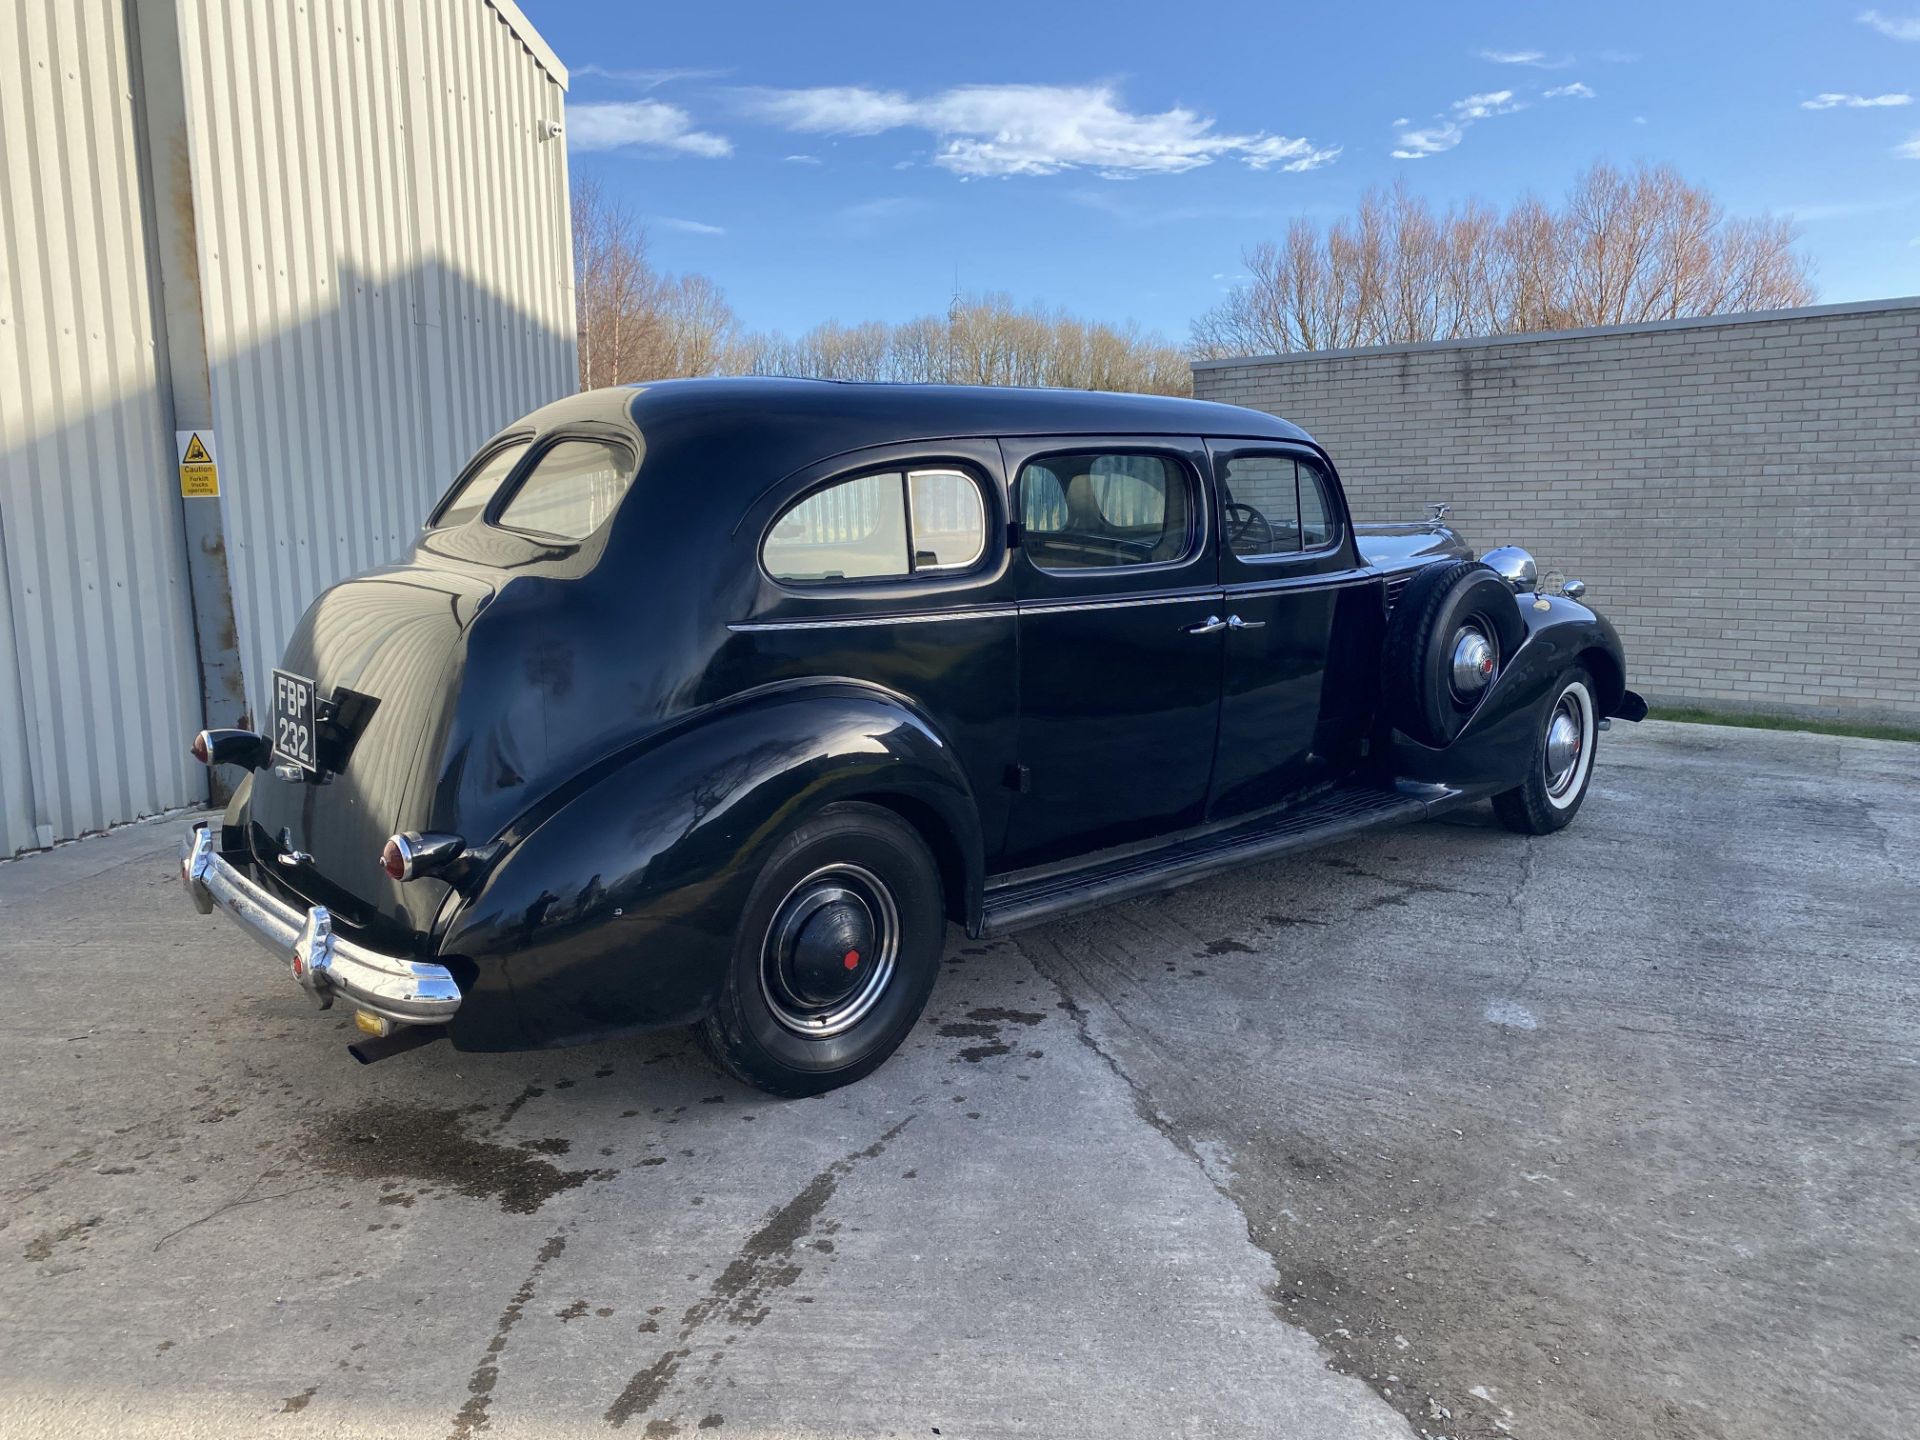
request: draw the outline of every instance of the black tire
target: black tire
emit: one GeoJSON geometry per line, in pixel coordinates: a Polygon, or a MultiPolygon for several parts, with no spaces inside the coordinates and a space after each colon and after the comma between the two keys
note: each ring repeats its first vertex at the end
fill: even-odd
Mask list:
{"type": "Polygon", "coordinates": [[[1415,574],[1389,619],[1383,650],[1382,696],[1385,715],[1394,726],[1419,743],[1438,748],[1448,745],[1459,735],[1524,637],[1524,626],[1511,588],[1489,567],[1475,560],[1434,563],[1415,574]],[[1488,640],[1494,669],[1484,674],[1478,691],[1463,694],[1453,681],[1453,660],[1456,643],[1470,629],[1488,640]]]}
{"type": "Polygon", "coordinates": [[[704,1050],[729,1074],[769,1094],[792,1098],[818,1094],[860,1080],[885,1061],[913,1029],[934,983],[944,942],[945,908],[937,865],[921,835],[889,810],[863,803],[824,807],[776,845],[748,893],[718,1005],[696,1031],[704,1050]],[[869,963],[877,970],[846,983],[857,987],[842,999],[821,1001],[794,980],[793,956],[818,952],[822,935],[848,948],[847,970],[869,963]],[[870,954],[861,955],[849,915],[867,917],[870,954]]]}
{"type": "Polygon", "coordinates": [[[1599,741],[1597,688],[1589,672],[1576,665],[1564,672],[1554,687],[1528,759],[1527,779],[1520,785],[1492,797],[1495,816],[1508,829],[1522,834],[1543,835],[1565,828],[1578,812],[1591,782],[1599,741]],[[1556,754],[1552,741],[1556,718],[1568,714],[1579,739],[1572,767],[1562,770],[1555,760],[1564,760],[1564,754],[1556,754]]]}

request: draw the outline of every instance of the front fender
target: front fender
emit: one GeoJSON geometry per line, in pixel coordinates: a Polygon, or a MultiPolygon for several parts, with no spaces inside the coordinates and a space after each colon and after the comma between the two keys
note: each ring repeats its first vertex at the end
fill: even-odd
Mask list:
{"type": "Polygon", "coordinates": [[[1428,747],[1396,731],[1393,736],[1393,769],[1401,777],[1481,793],[1506,789],[1521,782],[1532,759],[1534,744],[1558,679],[1571,664],[1585,663],[1594,673],[1601,715],[1619,714],[1626,694],[1624,652],[1614,627],[1603,616],[1565,597],[1522,595],[1516,601],[1527,631],[1518,650],[1506,660],[1492,690],[1460,734],[1446,747],[1428,747]]]}
{"type": "Polygon", "coordinates": [[[947,834],[928,837],[936,852],[956,853],[969,914],[977,905],[983,860],[977,808],[955,755],[928,720],[896,695],[854,682],[832,681],[753,692],[699,713],[575,787],[573,793],[507,833],[508,851],[450,926],[440,948],[510,987],[519,1035],[504,1023],[454,1039],[471,1050],[566,1043],[624,1031],[692,1022],[709,1011],[722,983],[741,911],[769,847],[822,805],[859,797],[937,819],[947,834]]]}

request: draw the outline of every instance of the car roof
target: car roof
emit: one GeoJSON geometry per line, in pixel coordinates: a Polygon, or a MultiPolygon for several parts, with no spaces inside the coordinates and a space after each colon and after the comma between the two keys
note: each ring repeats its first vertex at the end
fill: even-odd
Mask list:
{"type": "Polygon", "coordinates": [[[749,426],[767,444],[784,438],[793,468],[855,449],[922,439],[1026,435],[1123,434],[1272,438],[1313,443],[1305,431],[1281,418],[1241,407],[1175,397],[1044,388],[896,384],[766,377],[727,377],[660,381],[588,391],[545,406],[521,422],[541,430],[588,421],[626,422],[652,442],[706,428],[718,436],[749,426]]]}

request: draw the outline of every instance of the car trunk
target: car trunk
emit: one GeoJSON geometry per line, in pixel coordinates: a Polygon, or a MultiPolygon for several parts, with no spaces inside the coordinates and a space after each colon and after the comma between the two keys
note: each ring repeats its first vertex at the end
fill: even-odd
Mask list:
{"type": "Polygon", "coordinates": [[[322,707],[317,773],[290,779],[284,765],[255,772],[250,802],[249,844],[262,875],[294,903],[327,905],[345,929],[372,933],[390,943],[406,943],[429,929],[446,889],[437,882],[417,881],[403,887],[387,877],[379,862],[384,841],[398,830],[424,828],[430,787],[419,774],[427,744],[444,726],[458,690],[466,630],[494,593],[490,585],[464,569],[410,562],[347,581],[325,592],[306,612],[285,649],[282,670],[313,681],[322,707]]]}

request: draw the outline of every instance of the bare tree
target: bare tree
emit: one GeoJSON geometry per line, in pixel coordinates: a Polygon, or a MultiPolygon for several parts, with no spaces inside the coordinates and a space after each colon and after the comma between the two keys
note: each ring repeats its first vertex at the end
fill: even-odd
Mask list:
{"type": "Polygon", "coordinates": [[[607,197],[593,178],[577,180],[572,197],[580,383],[585,388],[670,376],[707,374],[723,368],[738,335],[738,322],[718,287],[703,275],[664,276],[649,264],[645,231],[625,207],[607,197]]]}
{"type": "Polygon", "coordinates": [[[1060,312],[1017,306],[1005,294],[958,296],[945,315],[925,315],[895,324],[871,322],[850,326],[828,321],[793,338],[765,334],[744,336],[734,346],[723,368],[733,372],[921,383],[1054,386],[1174,394],[1189,393],[1190,375],[1185,354],[1172,344],[1129,323],[1121,326],[1085,321],[1060,312]]]}
{"type": "Polygon", "coordinates": [[[825,322],[795,337],[743,331],[718,286],[705,275],[663,275],[648,262],[645,232],[627,209],[606,195],[592,178],[581,178],[572,192],[580,377],[583,388],[678,376],[754,373],[851,380],[1053,386],[1183,394],[1191,389],[1185,352],[1134,325],[1114,326],[1080,320],[1062,313],[1018,307],[1005,295],[958,296],[944,315],[925,315],[898,324],[825,322]]]}
{"type": "Polygon", "coordinates": [[[1249,278],[1192,324],[1192,350],[1200,357],[1337,348],[1664,319],[1805,305],[1813,299],[1809,262],[1795,251],[1796,232],[1785,220],[1728,218],[1711,194],[1664,165],[1623,170],[1601,161],[1580,177],[1558,210],[1527,194],[1503,214],[1475,199],[1437,213],[1402,182],[1389,191],[1367,191],[1353,214],[1324,227],[1296,219],[1281,244],[1260,241],[1243,256],[1249,278]]]}

